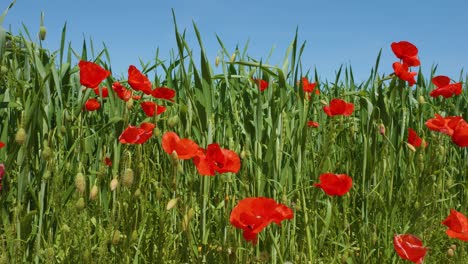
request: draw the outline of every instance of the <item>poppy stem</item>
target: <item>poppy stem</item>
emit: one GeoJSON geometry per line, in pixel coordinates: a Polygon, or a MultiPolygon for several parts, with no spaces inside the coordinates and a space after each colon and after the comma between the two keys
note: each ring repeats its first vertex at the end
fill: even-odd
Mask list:
{"type": "Polygon", "coordinates": [[[279,255],[280,263],[284,263],[283,256],[282,258],[282,253],[279,248],[277,241],[278,240],[276,240],[271,228],[268,228],[268,231],[271,238],[273,242],[273,246],[277,252],[278,257],[279,255]]]}

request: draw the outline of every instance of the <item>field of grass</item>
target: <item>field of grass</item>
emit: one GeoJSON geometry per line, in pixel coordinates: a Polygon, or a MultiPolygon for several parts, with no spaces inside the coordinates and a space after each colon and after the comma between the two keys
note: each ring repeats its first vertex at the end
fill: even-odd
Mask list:
{"type": "MultiPolygon", "coordinates": [[[[415,234],[429,248],[424,263],[461,263],[468,258],[466,242],[446,236],[447,227],[441,224],[452,208],[468,214],[468,150],[455,144],[448,136],[428,129],[424,123],[435,115],[468,117],[467,76],[450,76],[463,82],[463,93],[452,98],[432,97],[428,94],[436,87],[430,82],[433,76],[441,74],[434,68],[430,77],[418,72],[415,85],[410,87],[396,76],[380,76],[378,59],[367,81],[356,84],[351,68],[339,68],[334,82],[323,82],[317,72],[309,71],[300,57],[305,46],[293,39],[281,67],[268,65],[246,55],[246,50],[227,51],[219,39],[220,49],[218,59],[206,57],[198,30],[194,24],[201,52],[194,54],[176,25],[174,35],[178,43],[168,61],[160,61],[158,53],[146,63],[135,65],[142,73],[156,76],[151,80],[153,87],[169,87],[177,92],[173,102],[153,98],[134,90],[142,99],[121,100],[111,88],[115,80],[127,86],[127,79],[111,75],[100,84],[109,88],[109,98],[102,98],[80,84],[79,60],[92,61],[111,71],[111,60],[106,49],[96,51],[91,43],[84,42],[79,52],[67,44],[64,26],[60,50],[48,51],[25,28],[22,35],[15,36],[0,27],[0,141],[6,144],[0,151],[0,163],[6,165],[0,195],[0,263],[359,263],[406,263],[395,252],[393,240],[394,234],[415,234]],[[203,148],[214,142],[239,154],[242,168],[236,173],[222,173],[213,177],[201,176],[192,160],[177,160],[162,149],[162,135],[170,131],[194,141],[203,148]],[[281,222],[281,226],[270,224],[259,234],[256,246],[245,240],[241,231],[230,224],[230,213],[240,200],[249,197],[269,197],[292,209],[295,217],[281,222]],[[330,196],[315,186],[320,175],[326,172],[349,175],[353,181],[352,189],[343,196],[330,196]],[[151,138],[143,144],[122,144],[118,138],[129,125],[137,126],[143,122],[156,125],[151,138]],[[351,116],[327,116],[322,110],[334,97],[355,104],[351,116]],[[143,100],[152,101],[167,107],[166,113],[147,118],[138,103],[143,100]],[[428,143],[428,147],[412,147],[407,145],[409,128],[413,129],[428,143]],[[320,94],[305,94],[301,82],[303,76],[316,83],[320,94]],[[83,110],[88,98],[97,98],[102,106],[96,111],[83,110]],[[270,84],[262,93],[252,79],[263,79],[270,84]],[[309,120],[320,123],[317,128],[307,126],[309,120]],[[452,245],[457,245],[452,255],[447,253],[452,245]],[[103,162],[107,156],[112,164],[103,162]]],[[[392,52],[388,46],[381,52],[392,52]]]]}

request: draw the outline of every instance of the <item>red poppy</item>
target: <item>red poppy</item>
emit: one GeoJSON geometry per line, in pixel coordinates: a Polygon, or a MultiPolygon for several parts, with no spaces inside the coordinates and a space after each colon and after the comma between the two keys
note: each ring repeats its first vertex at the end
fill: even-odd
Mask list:
{"type": "Polygon", "coordinates": [[[166,132],[162,137],[162,147],[164,151],[170,155],[174,152],[176,153],[178,158],[183,160],[190,159],[195,156],[198,150],[198,145],[193,141],[189,139],[180,139],[176,133],[172,132],[166,132]]]}
{"type": "Polygon", "coordinates": [[[308,121],[307,124],[308,127],[312,127],[316,128],[319,127],[319,123],[312,121],[308,121]]]}
{"type": "Polygon", "coordinates": [[[417,59],[418,50],[416,46],[409,42],[405,41],[401,41],[399,42],[393,42],[391,45],[392,50],[396,56],[397,57],[403,61],[403,63],[409,66],[419,66],[420,62],[418,58],[417,59]]]}
{"type": "Polygon", "coordinates": [[[92,62],[83,61],[81,60],[78,65],[80,69],[80,83],[84,86],[88,87],[89,88],[93,88],[97,87],[100,83],[110,75],[110,72],[104,69],[100,66],[92,62]]]}
{"type": "Polygon", "coordinates": [[[239,171],[241,165],[239,156],[233,151],[227,149],[223,149],[216,143],[208,145],[206,152],[203,148],[198,149],[197,153],[193,160],[196,166],[198,171],[201,175],[208,176],[214,176],[216,172],[221,173],[229,172],[236,173],[239,171]]]}
{"type": "Polygon", "coordinates": [[[5,145],[5,143],[1,141],[0,142],[0,149],[4,147],[5,145]]]}
{"type": "Polygon", "coordinates": [[[131,65],[130,64],[128,71],[128,83],[133,89],[137,91],[141,91],[147,95],[151,94],[152,90],[152,85],[148,78],[139,71],[135,66],[131,65]]]}
{"type": "Polygon", "coordinates": [[[155,88],[151,93],[154,98],[164,99],[169,101],[174,102],[173,98],[175,97],[176,93],[176,91],[166,87],[158,87],[160,88],[155,88]]]}
{"type": "Polygon", "coordinates": [[[463,119],[459,121],[452,135],[452,141],[456,144],[461,147],[468,147],[468,123],[464,120],[463,119]]]}
{"type": "Polygon", "coordinates": [[[404,63],[402,64],[398,62],[394,62],[392,66],[393,66],[394,72],[396,76],[402,80],[407,81],[409,84],[409,86],[413,86],[416,82],[414,77],[418,74],[415,72],[409,72],[409,70],[408,65],[404,63]]]}
{"type": "Polygon", "coordinates": [[[132,94],[132,91],[128,89],[127,89],[122,85],[118,82],[114,82],[112,85],[112,89],[116,92],[119,98],[125,101],[127,101],[131,98],[132,94]]]}
{"type": "Polygon", "coordinates": [[[119,137],[119,141],[124,144],[142,144],[146,142],[152,135],[155,125],[151,123],[145,122],[144,122],[140,124],[140,127],[130,126],[127,127],[122,133],[119,137]]]}
{"type": "Polygon", "coordinates": [[[450,214],[442,223],[444,225],[450,228],[446,230],[446,232],[449,237],[459,239],[463,241],[468,241],[468,220],[466,216],[459,212],[454,209],[451,209],[450,214]]]}
{"type": "Polygon", "coordinates": [[[156,114],[157,115],[159,115],[165,111],[166,111],[166,107],[157,105],[156,103],[148,101],[144,102],[141,102],[140,104],[143,110],[148,117],[152,117],[156,114]]]}
{"type": "Polygon", "coordinates": [[[134,95],[136,94],[132,95],[132,99],[135,100],[140,100],[142,96],[140,95],[134,95]]]}
{"type": "Polygon", "coordinates": [[[352,103],[348,103],[345,101],[340,99],[334,98],[336,99],[332,99],[329,106],[324,106],[323,109],[325,113],[329,116],[342,115],[346,116],[350,116],[354,110],[354,104],[352,103]]]}
{"type": "Polygon", "coordinates": [[[85,109],[88,111],[94,111],[99,109],[100,108],[100,104],[98,100],[94,98],[89,98],[85,103],[85,109]]]}
{"type": "Polygon", "coordinates": [[[235,227],[243,230],[243,236],[246,241],[251,241],[254,246],[257,242],[259,233],[268,225],[273,222],[280,226],[283,220],[291,219],[295,216],[292,210],[284,204],[280,204],[271,198],[259,197],[257,198],[246,198],[240,201],[232,210],[230,216],[230,223],[235,227]]]}
{"type": "Polygon", "coordinates": [[[261,92],[265,91],[264,90],[268,88],[269,83],[266,81],[262,79],[254,79],[256,78],[252,79],[254,82],[258,87],[261,92]]]}
{"type": "Polygon", "coordinates": [[[302,78],[302,83],[303,91],[306,93],[310,93],[315,92],[316,95],[320,94],[320,92],[317,87],[317,89],[315,89],[316,87],[316,83],[309,83],[308,79],[305,77],[302,78]]]}
{"type": "Polygon", "coordinates": [[[449,98],[455,95],[460,95],[462,91],[462,87],[461,83],[458,83],[450,84],[450,78],[446,76],[437,76],[432,79],[432,82],[437,88],[432,91],[431,90],[430,96],[435,97],[439,96],[443,96],[445,98],[449,98]]]}
{"type": "Polygon", "coordinates": [[[437,131],[447,135],[452,136],[455,129],[458,123],[462,120],[462,116],[453,116],[445,117],[445,118],[438,114],[435,114],[435,118],[430,119],[425,123],[428,128],[433,131],[437,131]]]}
{"type": "Polygon", "coordinates": [[[403,234],[399,235],[395,234],[393,240],[394,248],[398,255],[402,258],[411,262],[420,264],[423,263],[424,258],[427,252],[427,248],[423,246],[422,241],[417,237],[413,235],[409,234],[403,234]]]}
{"type": "MultiPolygon", "coordinates": [[[[107,98],[108,96],[108,88],[106,87],[102,87],[102,96],[103,98],[107,98]]],[[[100,94],[99,87],[95,87],[97,88],[93,88],[94,93],[98,96],[100,96],[100,94]]]]}
{"type": "Polygon", "coordinates": [[[340,174],[326,173],[320,175],[319,179],[320,183],[313,184],[313,186],[321,188],[325,193],[331,196],[342,196],[350,190],[352,186],[352,178],[345,174],[340,174]]]}
{"type": "MultiPolygon", "coordinates": [[[[409,128],[408,131],[408,143],[414,147],[420,147],[423,141],[422,138],[420,138],[412,128],[409,128]]],[[[428,143],[426,141],[423,147],[427,147],[428,143]]]]}
{"type": "Polygon", "coordinates": [[[104,163],[108,166],[112,166],[112,159],[111,161],[110,157],[106,156],[104,160],[104,163]]]}

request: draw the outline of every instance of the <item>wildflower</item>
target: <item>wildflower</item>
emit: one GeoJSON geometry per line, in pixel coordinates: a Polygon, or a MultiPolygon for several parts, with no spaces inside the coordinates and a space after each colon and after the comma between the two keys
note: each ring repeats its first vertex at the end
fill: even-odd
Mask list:
{"type": "Polygon", "coordinates": [[[323,109],[326,114],[331,117],[332,116],[339,115],[350,116],[354,110],[354,104],[352,103],[348,103],[345,101],[340,99],[334,98],[336,99],[332,99],[329,106],[324,106],[323,109]]]}
{"type": "Polygon", "coordinates": [[[320,175],[319,179],[320,183],[313,184],[313,186],[321,188],[327,195],[334,196],[342,196],[346,194],[351,189],[352,185],[352,178],[345,174],[340,174],[326,173],[320,175]]]}
{"type": "Polygon", "coordinates": [[[0,142],[0,149],[4,147],[5,147],[5,143],[1,141],[0,142]]]}
{"type": "Polygon", "coordinates": [[[98,100],[94,98],[89,98],[85,103],[85,109],[88,111],[94,111],[99,109],[100,108],[100,104],[98,100]]]}
{"type": "Polygon", "coordinates": [[[233,151],[227,149],[223,149],[216,143],[208,145],[206,150],[200,148],[195,156],[193,160],[198,172],[202,175],[207,176],[214,176],[216,172],[220,173],[224,173],[228,172],[237,173],[240,168],[240,159],[238,155],[233,151]]]}
{"type": "Polygon", "coordinates": [[[423,247],[422,241],[417,237],[413,235],[409,234],[403,234],[399,235],[394,235],[393,242],[394,248],[398,255],[402,258],[418,264],[422,264],[425,256],[427,252],[427,248],[423,247]]]}
{"type": "Polygon", "coordinates": [[[166,132],[162,137],[162,147],[165,152],[170,155],[175,151],[179,159],[185,160],[186,159],[190,159],[195,156],[198,150],[198,145],[193,141],[189,139],[180,139],[176,133],[172,132],[166,132]]]}
{"type": "Polygon", "coordinates": [[[449,228],[446,231],[446,233],[449,237],[458,239],[464,241],[468,241],[468,220],[466,216],[459,212],[454,209],[451,209],[450,214],[450,215],[441,223],[449,228]]]}
{"type": "Polygon", "coordinates": [[[300,80],[302,80],[302,87],[304,92],[306,93],[310,93],[315,92],[316,95],[320,94],[320,91],[318,89],[314,89],[316,88],[316,83],[309,83],[308,79],[305,77],[304,77],[300,80]]]}
{"type": "MultiPolygon", "coordinates": [[[[108,96],[108,89],[107,87],[103,87],[101,88],[102,92],[102,96],[103,98],[107,98],[108,96]]],[[[93,89],[94,93],[98,96],[100,96],[100,92],[99,87],[97,87],[93,89]]]]}
{"type": "Polygon", "coordinates": [[[453,116],[445,117],[445,118],[438,114],[435,114],[435,118],[430,119],[425,122],[426,127],[433,131],[436,131],[447,135],[452,136],[455,129],[458,124],[462,118],[461,116],[453,116]]]}
{"type": "Polygon", "coordinates": [[[117,93],[118,97],[126,102],[129,101],[132,96],[132,91],[126,88],[118,82],[114,82],[112,85],[112,89],[117,93]]]}
{"type": "Polygon", "coordinates": [[[307,124],[308,127],[312,127],[316,128],[319,127],[319,123],[312,121],[308,121],[307,124]]]}
{"type": "Polygon", "coordinates": [[[452,135],[452,141],[456,144],[461,147],[468,147],[468,123],[464,120],[462,119],[456,126],[452,135]]]}
{"type": "Polygon", "coordinates": [[[146,142],[152,135],[155,125],[151,123],[145,122],[144,122],[140,124],[140,127],[130,126],[127,127],[122,133],[119,137],[119,141],[124,144],[142,144],[146,142]]]}
{"type": "Polygon", "coordinates": [[[458,83],[450,84],[450,78],[446,76],[437,76],[433,78],[432,77],[432,82],[437,88],[432,91],[431,90],[430,96],[435,97],[442,96],[445,98],[449,98],[455,95],[460,95],[462,91],[462,86],[460,82],[458,83]]]}
{"type": "Polygon", "coordinates": [[[110,157],[106,156],[104,159],[104,164],[108,166],[112,166],[112,159],[111,161],[110,157]]]}
{"type": "Polygon", "coordinates": [[[259,233],[272,222],[280,225],[283,220],[292,219],[294,216],[292,209],[283,204],[279,204],[274,200],[270,198],[260,197],[254,197],[252,198],[246,198],[240,201],[232,210],[230,216],[230,223],[235,227],[243,230],[243,236],[246,241],[251,241],[254,246],[257,242],[259,233]]]}
{"type": "Polygon", "coordinates": [[[3,177],[5,173],[5,168],[4,164],[0,164],[0,191],[2,191],[3,187],[2,183],[3,177]]]}
{"type": "Polygon", "coordinates": [[[402,41],[398,42],[393,42],[391,45],[392,50],[396,56],[398,58],[402,60],[404,64],[408,65],[409,66],[419,66],[420,62],[418,58],[417,59],[418,50],[416,46],[409,42],[405,41],[402,41]]]}
{"type": "Polygon", "coordinates": [[[261,92],[262,92],[266,89],[268,88],[269,84],[268,82],[262,79],[252,79],[252,80],[258,87],[261,92]]]}
{"type": "Polygon", "coordinates": [[[148,117],[153,117],[156,113],[156,115],[160,115],[162,113],[166,111],[166,107],[157,105],[156,103],[149,101],[144,101],[146,102],[141,102],[140,105],[145,113],[148,117]]]}
{"type": "MultiPolygon", "coordinates": [[[[408,143],[414,147],[419,147],[422,145],[423,141],[416,133],[412,128],[409,128],[408,131],[408,143]]],[[[424,143],[423,147],[427,147],[428,143],[424,141],[424,143]]]]}
{"type": "Polygon", "coordinates": [[[78,65],[80,69],[80,83],[84,86],[88,87],[89,88],[93,88],[98,87],[99,84],[110,75],[110,72],[104,69],[100,66],[92,62],[83,61],[81,60],[78,65]]]}
{"type": "Polygon", "coordinates": [[[176,94],[176,91],[172,89],[165,87],[160,87],[154,89],[151,94],[154,98],[164,99],[169,101],[174,102],[174,98],[176,94]]]}
{"type": "Polygon", "coordinates": [[[416,82],[414,78],[417,74],[416,72],[410,72],[407,64],[404,63],[402,64],[398,62],[394,62],[392,66],[393,66],[394,72],[396,76],[402,80],[407,81],[409,84],[409,86],[413,86],[416,82]]]}
{"type": "Polygon", "coordinates": [[[151,94],[152,90],[152,85],[148,78],[139,71],[135,66],[131,65],[130,64],[128,71],[128,83],[133,89],[137,91],[141,91],[147,95],[151,94]]]}

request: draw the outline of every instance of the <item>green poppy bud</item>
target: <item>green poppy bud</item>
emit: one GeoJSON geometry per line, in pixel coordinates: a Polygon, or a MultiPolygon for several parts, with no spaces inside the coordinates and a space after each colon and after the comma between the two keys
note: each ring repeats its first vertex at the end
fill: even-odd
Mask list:
{"type": "Polygon", "coordinates": [[[47,32],[47,30],[44,26],[40,26],[39,34],[39,38],[41,41],[45,40],[47,32]]]}

